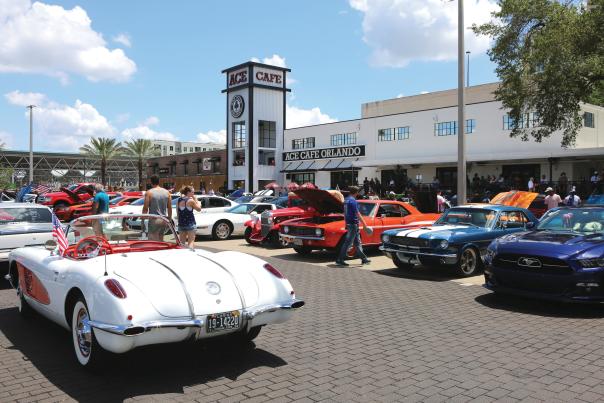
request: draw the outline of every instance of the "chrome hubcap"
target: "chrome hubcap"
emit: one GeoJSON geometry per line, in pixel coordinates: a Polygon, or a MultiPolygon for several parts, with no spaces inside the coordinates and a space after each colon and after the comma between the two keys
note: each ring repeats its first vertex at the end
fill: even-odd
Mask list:
{"type": "Polygon", "coordinates": [[[230,232],[230,227],[227,225],[229,224],[222,223],[218,225],[216,232],[219,238],[227,238],[230,232]]]}
{"type": "Polygon", "coordinates": [[[84,357],[88,357],[90,354],[91,346],[92,332],[91,328],[89,324],[89,318],[87,313],[85,309],[80,309],[77,316],[76,329],[75,328],[78,343],[78,347],[81,353],[84,357]]]}
{"type": "Polygon", "coordinates": [[[460,263],[461,268],[464,273],[470,273],[474,271],[476,264],[476,256],[473,250],[469,249],[467,249],[467,250],[463,252],[461,259],[461,265],[460,263]]]}

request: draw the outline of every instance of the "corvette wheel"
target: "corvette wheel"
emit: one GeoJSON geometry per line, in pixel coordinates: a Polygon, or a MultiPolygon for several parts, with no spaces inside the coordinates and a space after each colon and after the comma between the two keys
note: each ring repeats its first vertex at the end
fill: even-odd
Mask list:
{"type": "Polygon", "coordinates": [[[252,229],[251,227],[247,227],[245,230],[244,235],[245,240],[248,244],[252,244],[252,243],[250,239],[252,231],[252,229]]]}
{"type": "Polygon", "coordinates": [[[72,331],[73,346],[76,358],[80,364],[86,368],[93,369],[99,369],[105,363],[108,353],[100,346],[96,340],[93,329],[88,322],[90,318],[87,306],[83,298],[79,298],[73,308],[71,325],[72,331]]]}
{"type": "Polygon", "coordinates": [[[232,232],[232,228],[229,222],[222,220],[224,221],[220,221],[215,224],[212,230],[212,238],[215,240],[225,240],[229,238],[232,232]]]}
{"type": "Polygon", "coordinates": [[[474,276],[479,270],[481,266],[480,257],[476,249],[468,247],[462,250],[459,262],[457,266],[457,270],[460,275],[464,277],[474,276]]]}
{"type": "Polygon", "coordinates": [[[409,263],[406,262],[398,258],[397,254],[395,253],[393,256],[392,260],[396,267],[402,270],[409,270],[413,268],[414,266],[413,264],[409,263]]]}
{"type": "Polygon", "coordinates": [[[17,291],[18,295],[18,307],[19,313],[23,318],[27,318],[31,317],[34,312],[30,305],[28,303],[25,299],[23,295],[23,293],[19,287],[17,291]]]}

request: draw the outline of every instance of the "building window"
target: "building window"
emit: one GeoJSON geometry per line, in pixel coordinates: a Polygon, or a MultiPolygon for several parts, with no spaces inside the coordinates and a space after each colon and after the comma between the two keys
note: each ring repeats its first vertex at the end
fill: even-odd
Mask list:
{"type": "Polygon", "coordinates": [[[259,147],[270,148],[276,148],[276,122],[272,121],[264,121],[260,120],[259,123],[259,147]]]}
{"type": "Polygon", "coordinates": [[[357,140],[357,135],[356,131],[351,133],[347,133],[331,135],[331,140],[330,142],[331,146],[336,146],[349,145],[356,144],[357,140]]]}
{"type": "Polygon", "coordinates": [[[396,135],[397,140],[404,140],[409,139],[410,135],[410,127],[408,126],[404,127],[399,127],[395,129],[396,135]]]}
{"type": "Polygon", "coordinates": [[[201,151],[201,147],[195,147],[195,151],[197,152],[201,151]]]}
{"type": "Polygon", "coordinates": [[[456,135],[457,133],[457,122],[455,121],[451,121],[447,122],[439,122],[434,124],[434,135],[437,136],[443,136],[456,135]]]}
{"type": "Polygon", "coordinates": [[[589,112],[585,112],[583,116],[584,124],[585,127],[594,128],[595,128],[594,115],[593,113],[589,112]]]}
{"type": "Polygon", "coordinates": [[[379,129],[378,132],[378,141],[391,141],[395,139],[394,132],[395,131],[391,128],[387,128],[389,129],[379,129]]]}
{"type": "Polygon", "coordinates": [[[341,189],[347,189],[351,186],[358,184],[358,171],[351,171],[345,170],[347,171],[334,171],[330,172],[330,185],[333,190],[337,187],[341,189]]]}
{"type": "Polygon", "coordinates": [[[465,134],[474,133],[476,127],[476,123],[475,119],[467,119],[466,121],[465,134]]]}
{"type": "MultiPolygon", "coordinates": [[[[531,122],[529,118],[529,114],[522,114],[522,115],[521,119],[517,122],[513,119],[507,114],[503,116],[503,129],[506,130],[512,130],[517,127],[520,128],[527,128],[529,127],[531,122]]],[[[539,117],[537,117],[537,120],[539,120],[539,117]]]]}
{"type": "Polygon", "coordinates": [[[539,115],[537,112],[533,112],[531,115],[531,126],[534,127],[540,127],[541,125],[541,120],[539,115]]]}
{"type": "Polygon", "coordinates": [[[188,163],[183,163],[183,172],[185,176],[188,175],[188,163]]]}
{"type": "Polygon", "coordinates": [[[169,150],[172,151],[174,151],[174,147],[173,146],[169,146],[169,150]]]}
{"type": "Polygon", "coordinates": [[[308,182],[314,184],[315,182],[315,173],[296,173],[291,175],[291,182],[294,182],[300,184],[306,183],[308,182]]]}
{"type": "Polygon", "coordinates": [[[261,165],[265,165],[274,166],[275,164],[275,151],[273,150],[259,150],[258,153],[258,164],[261,165]]]}
{"type": "Polygon", "coordinates": [[[245,150],[237,150],[233,152],[233,166],[241,166],[245,165],[245,150]]]}
{"type": "Polygon", "coordinates": [[[293,139],[292,142],[292,149],[296,149],[313,148],[315,147],[315,137],[307,137],[309,138],[293,139]]]}
{"type": "Polygon", "coordinates": [[[233,125],[232,135],[233,139],[232,140],[233,148],[244,148],[246,145],[246,137],[247,135],[245,122],[234,122],[233,125]]]}

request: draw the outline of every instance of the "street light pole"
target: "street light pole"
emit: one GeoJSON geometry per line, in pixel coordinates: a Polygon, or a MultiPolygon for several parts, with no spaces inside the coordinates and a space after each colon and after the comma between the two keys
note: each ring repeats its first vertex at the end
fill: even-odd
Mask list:
{"type": "Polygon", "coordinates": [[[30,115],[29,140],[29,184],[33,183],[33,165],[34,167],[33,160],[33,109],[37,106],[33,105],[26,106],[29,110],[30,115]]]}
{"type": "Polygon", "coordinates": [[[470,85],[470,59],[469,59],[471,51],[466,51],[467,59],[466,71],[467,73],[466,82],[466,86],[469,87],[470,85]]]}
{"type": "Polygon", "coordinates": [[[458,130],[458,155],[457,178],[457,205],[465,204],[466,200],[466,166],[465,143],[465,126],[464,71],[464,53],[465,49],[464,42],[464,9],[463,0],[458,0],[458,122],[457,126],[458,130]]]}

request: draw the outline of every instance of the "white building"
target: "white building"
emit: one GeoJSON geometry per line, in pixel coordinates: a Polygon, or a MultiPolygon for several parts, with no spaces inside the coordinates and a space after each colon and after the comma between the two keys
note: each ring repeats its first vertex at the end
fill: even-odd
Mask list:
{"type": "Polygon", "coordinates": [[[205,151],[220,150],[226,148],[226,144],[216,143],[185,142],[164,140],[152,140],[155,149],[160,150],[160,156],[165,156],[198,152],[205,151]]]}
{"type": "MultiPolygon", "coordinates": [[[[454,190],[456,186],[457,140],[457,90],[449,90],[362,104],[361,118],[357,119],[285,130],[286,74],[289,69],[249,62],[225,70],[227,83],[227,132],[228,186],[253,191],[263,188],[266,183],[275,181],[281,184],[311,182],[322,188],[344,187],[368,178],[377,178],[384,184],[388,183],[397,169],[415,182],[431,183],[436,176],[442,187],[454,190]]],[[[466,92],[467,146],[468,175],[504,177],[522,188],[531,176],[556,181],[563,171],[570,181],[590,177],[593,170],[604,171],[604,108],[592,105],[583,105],[584,123],[573,148],[562,149],[560,135],[554,135],[540,143],[509,137],[513,122],[492,95],[498,83],[467,87],[466,92]]],[[[530,113],[522,124],[529,128],[538,123],[537,115],[530,113]]]]}

